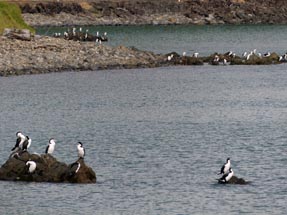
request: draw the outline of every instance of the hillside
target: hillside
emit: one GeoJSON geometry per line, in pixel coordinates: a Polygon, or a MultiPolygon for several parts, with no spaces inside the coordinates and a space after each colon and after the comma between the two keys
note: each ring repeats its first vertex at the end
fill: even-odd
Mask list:
{"type": "Polygon", "coordinates": [[[24,22],[21,15],[21,11],[18,5],[4,2],[0,2],[0,33],[2,33],[5,27],[6,28],[17,28],[22,29],[24,28],[29,29],[33,32],[34,30],[24,22]]]}

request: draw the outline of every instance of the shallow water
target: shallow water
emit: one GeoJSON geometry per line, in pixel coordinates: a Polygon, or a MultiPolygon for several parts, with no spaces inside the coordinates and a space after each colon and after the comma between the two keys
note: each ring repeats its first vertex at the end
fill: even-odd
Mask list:
{"type": "MultiPolygon", "coordinates": [[[[224,53],[229,51],[233,51],[238,55],[240,55],[246,51],[249,52],[256,48],[258,52],[264,53],[269,52],[275,52],[279,54],[285,54],[287,43],[286,37],[287,33],[287,25],[220,25],[200,26],[188,25],[154,26],[146,25],[148,26],[92,26],[82,27],[84,31],[89,28],[89,32],[95,35],[97,31],[101,34],[107,31],[109,40],[108,44],[114,46],[122,45],[127,46],[133,46],[142,50],[152,51],[157,53],[161,53],[165,54],[174,51],[178,52],[180,54],[185,52],[189,55],[198,52],[202,56],[206,56],[214,53],[215,52],[224,53]]],[[[67,27],[43,27],[38,29],[36,33],[50,35],[56,32],[62,32],[67,31],[67,27]]]]}
{"type": "Polygon", "coordinates": [[[1,140],[0,163],[4,163],[15,142],[15,134],[19,129],[32,138],[31,152],[43,153],[50,137],[55,137],[57,143],[54,155],[60,160],[69,163],[76,159],[76,141],[83,141],[87,154],[85,160],[97,173],[98,182],[92,185],[8,182],[0,181],[1,197],[0,209],[2,214],[137,214],[141,215],[152,214],[162,215],[169,214],[219,214],[223,212],[231,214],[247,213],[252,214],[283,214],[287,211],[286,200],[286,173],[287,83],[286,65],[274,65],[270,66],[225,66],[175,67],[148,69],[72,72],[0,78],[1,140]],[[236,176],[243,178],[253,183],[245,186],[235,185],[220,185],[216,183],[217,173],[227,157],[231,157],[232,166],[236,176]]]}

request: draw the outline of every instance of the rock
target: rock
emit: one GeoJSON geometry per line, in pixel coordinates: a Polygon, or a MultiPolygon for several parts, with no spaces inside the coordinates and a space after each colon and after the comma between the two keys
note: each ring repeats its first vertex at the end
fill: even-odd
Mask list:
{"type": "Polygon", "coordinates": [[[32,35],[30,31],[31,30],[25,29],[13,29],[5,28],[3,34],[3,36],[5,36],[12,39],[17,39],[27,41],[31,41],[32,37],[32,35]]]}
{"type": "Polygon", "coordinates": [[[245,185],[249,184],[252,182],[246,181],[242,178],[239,178],[235,176],[233,176],[229,181],[225,183],[220,181],[217,182],[220,184],[230,184],[245,185]]]}
{"type": "Polygon", "coordinates": [[[56,158],[49,154],[37,155],[39,154],[31,154],[28,152],[20,152],[19,156],[11,157],[1,166],[0,171],[0,180],[18,181],[41,182],[59,182],[82,183],[96,183],[96,175],[94,171],[89,167],[85,164],[84,159],[80,159],[75,162],[80,163],[80,167],[77,173],[71,174],[71,168],[72,164],[68,165],[62,162],[59,162],[56,158]],[[29,173],[26,164],[26,162],[30,160],[36,162],[36,169],[34,173],[29,173]]]}

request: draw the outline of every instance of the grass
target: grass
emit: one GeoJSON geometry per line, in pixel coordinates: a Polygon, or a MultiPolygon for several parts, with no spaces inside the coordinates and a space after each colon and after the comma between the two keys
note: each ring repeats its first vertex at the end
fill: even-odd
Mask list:
{"type": "Polygon", "coordinates": [[[5,27],[6,28],[11,28],[24,29],[28,29],[31,30],[34,34],[35,30],[34,29],[26,24],[22,18],[21,13],[21,11],[18,5],[10,3],[4,2],[0,2],[0,33],[2,33],[5,27]]]}

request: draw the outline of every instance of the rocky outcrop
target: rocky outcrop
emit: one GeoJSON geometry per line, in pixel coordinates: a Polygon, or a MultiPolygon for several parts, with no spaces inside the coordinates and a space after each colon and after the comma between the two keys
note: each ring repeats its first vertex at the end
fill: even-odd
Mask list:
{"type": "Polygon", "coordinates": [[[57,182],[80,183],[96,183],[96,175],[94,171],[89,167],[85,164],[84,159],[80,158],[72,164],[68,165],[62,162],[59,162],[54,156],[47,154],[38,155],[40,154],[31,154],[27,151],[23,152],[24,151],[14,156],[12,156],[1,166],[0,171],[0,180],[18,181],[39,182],[57,182]],[[28,170],[27,161],[34,161],[36,164],[36,169],[32,174],[28,170]],[[78,166],[80,163],[80,166],[77,172],[74,166],[78,166]]]}
{"type": "Polygon", "coordinates": [[[138,50],[135,48],[130,48],[122,46],[114,47],[93,42],[83,42],[68,40],[61,38],[35,36],[34,40],[30,41],[23,41],[15,39],[10,39],[3,36],[0,40],[0,76],[31,74],[35,74],[51,72],[68,71],[91,70],[125,68],[154,67],[166,64],[166,59],[164,55],[158,55],[151,52],[138,50]]]}
{"type": "Polygon", "coordinates": [[[156,1],[148,0],[122,0],[118,1],[106,0],[95,0],[91,1],[83,1],[79,3],[66,3],[56,2],[20,4],[25,21],[32,26],[49,25],[118,25],[165,24],[221,24],[266,23],[271,24],[275,23],[282,24],[287,24],[287,6],[284,0],[227,0],[223,1],[213,0],[160,0],[156,1]]]}

